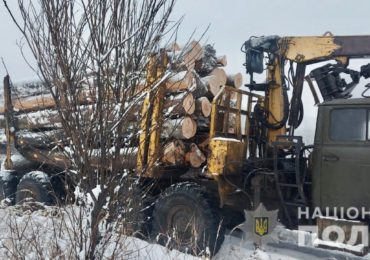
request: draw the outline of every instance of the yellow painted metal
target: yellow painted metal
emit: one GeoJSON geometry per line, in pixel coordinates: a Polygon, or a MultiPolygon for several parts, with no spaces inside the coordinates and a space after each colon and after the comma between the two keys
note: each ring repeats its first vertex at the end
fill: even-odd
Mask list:
{"type": "MultiPolygon", "coordinates": [[[[268,119],[269,123],[273,124],[279,122],[283,118],[284,114],[284,105],[283,90],[281,74],[281,70],[280,61],[277,56],[274,61],[274,66],[269,66],[267,74],[268,82],[270,82],[270,86],[267,94],[267,98],[265,98],[265,106],[269,112],[268,119]]],[[[272,129],[268,129],[268,140],[270,144],[276,140],[276,136],[281,135],[286,135],[286,127],[281,128],[276,130],[272,129]]]]}
{"type": "Polygon", "coordinates": [[[235,174],[240,172],[240,164],[243,160],[243,156],[244,142],[240,141],[241,140],[226,138],[216,137],[211,139],[209,144],[210,152],[208,158],[208,170],[211,176],[215,177],[220,175],[231,174],[235,174]]]}
{"type": "Polygon", "coordinates": [[[240,92],[238,92],[236,98],[236,107],[238,110],[238,112],[236,114],[236,122],[235,131],[239,140],[243,139],[242,138],[241,120],[241,112],[242,96],[240,92]]]}
{"type": "Polygon", "coordinates": [[[154,169],[155,163],[159,157],[159,154],[161,150],[160,145],[160,140],[162,121],[162,117],[163,103],[165,92],[165,84],[160,84],[154,98],[153,103],[153,112],[151,118],[152,122],[151,123],[151,127],[148,151],[148,170],[147,175],[151,175],[154,169]]]}
{"type": "Polygon", "coordinates": [[[147,144],[148,128],[149,122],[149,118],[148,113],[149,115],[150,96],[149,92],[148,92],[142,106],[141,117],[140,127],[141,131],[139,138],[139,143],[137,161],[137,171],[140,175],[144,170],[144,167],[146,163],[147,144]]]}
{"type": "Polygon", "coordinates": [[[285,37],[281,38],[279,42],[281,51],[282,51],[282,56],[294,61],[299,62],[303,62],[317,60],[327,57],[331,56],[340,46],[334,43],[334,36],[323,36],[319,37],[309,36],[303,37],[285,37]]]}
{"type": "Polygon", "coordinates": [[[335,57],[335,60],[342,64],[346,66],[347,65],[349,64],[349,57],[343,56],[338,56],[340,57],[335,57]]]}
{"type": "Polygon", "coordinates": [[[218,108],[217,110],[218,103],[220,99],[225,91],[226,86],[223,86],[219,92],[214,98],[212,102],[211,116],[210,127],[210,133],[209,135],[210,139],[214,137],[216,132],[216,126],[218,118],[218,108]]]}
{"type": "Polygon", "coordinates": [[[154,167],[160,152],[160,136],[162,121],[163,100],[165,93],[165,82],[161,83],[154,89],[150,88],[163,77],[168,62],[166,53],[160,53],[160,55],[153,55],[149,62],[147,72],[147,81],[149,92],[143,103],[141,115],[141,123],[140,121],[141,132],[139,140],[140,141],[137,159],[137,167],[138,173],[142,174],[145,170],[145,175],[148,177],[153,176],[154,167]]]}
{"type": "MultiPolygon", "coordinates": [[[[222,180],[216,176],[221,176],[225,174],[237,174],[242,161],[244,161],[246,157],[250,123],[248,119],[251,115],[253,104],[254,101],[263,102],[263,97],[255,94],[228,86],[224,86],[217,95],[213,98],[210,125],[210,135],[209,154],[207,162],[209,175],[217,180],[222,180]],[[234,134],[229,134],[227,129],[223,128],[221,134],[234,137],[232,138],[228,138],[216,137],[216,127],[219,123],[218,113],[221,106],[223,111],[227,110],[229,114],[234,113],[236,116],[236,125],[234,134]],[[245,125],[244,134],[241,126],[241,117],[242,111],[247,115],[245,119],[245,125]],[[231,103],[226,101],[232,96],[236,96],[236,104],[230,107],[231,103]],[[242,109],[243,97],[245,97],[247,102],[245,109],[242,109]]],[[[228,113],[224,113],[225,116],[228,113]]]]}

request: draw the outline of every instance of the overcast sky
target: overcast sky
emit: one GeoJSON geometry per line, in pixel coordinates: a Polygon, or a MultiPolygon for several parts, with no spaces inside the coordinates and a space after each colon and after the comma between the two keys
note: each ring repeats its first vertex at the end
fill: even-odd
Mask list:
{"type": "MultiPolygon", "coordinates": [[[[312,35],[321,35],[328,31],[336,35],[370,34],[370,0],[243,0],[178,0],[172,19],[176,20],[184,14],[185,18],[179,31],[179,41],[186,42],[194,30],[198,31],[194,39],[198,39],[210,24],[210,28],[202,42],[213,43],[219,55],[226,54],[228,58],[228,72],[244,72],[243,64],[244,57],[240,50],[242,43],[252,36],[271,35],[289,36],[312,35]]],[[[21,81],[35,78],[34,73],[28,68],[21,55],[17,44],[21,37],[1,2],[0,13],[0,55],[4,60],[7,66],[13,82],[21,81]]],[[[311,102],[306,102],[306,123],[303,127],[306,133],[310,132],[310,141],[313,135],[314,127],[312,123],[315,113],[311,102]]],[[[8,0],[11,7],[16,10],[16,0],[8,0]]],[[[0,79],[5,75],[4,67],[0,64],[0,79]]],[[[310,93],[304,93],[305,99],[309,99],[310,93]]]]}
{"type": "MultiPolygon", "coordinates": [[[[214,44],[219,54],[224,54],[228,55],[229,71],[244,71],[242,65],[244,57],[240,50],[241,44],[251,36],[268,35],[272,34],[283,35],[321,35],[328,30],[337,35],[370,34],[370,0],[364,0],[235,0],[178,0],[173,19],[185,15],[185,19],[181,27],[179,36],[180,40],[186,41],[192,32],[196,29],[198,33],[195,37],[199,37],[209,24],[211,26],[206,36],[207,42],[214,44]]],[[[0,55],[5,61],[14,81],[32,78],[34,73],[30,71],[24,61],[16,44],[21,37],[1,2],[0,13],[0,55]]],[[[8,0],[11,7],[16,8],[15,0],[8,0]]],[[[5,74],[2,64],[0,70],[0,76],[5,74]]]]}

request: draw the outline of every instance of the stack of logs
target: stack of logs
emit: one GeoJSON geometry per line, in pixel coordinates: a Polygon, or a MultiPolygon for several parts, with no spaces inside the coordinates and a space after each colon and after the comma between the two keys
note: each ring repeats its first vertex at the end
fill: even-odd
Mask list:
{"type": "MultiPolygon", "coordinates": [[[[206,163],[208,152],[209,135],[210,117],[213,99],[219,92],[224,85],[240,88],[243,82],[242,73],[231,74],[227,74],[224,69],[227,64],[227,60],[226,56],[216,56],[216,51],[210,44],[202,47],[196,42],[191,42],[189,47],[191,51],[185,54],[178,64],[173,65],[174,70],[181,70],[176,72],[167,80],[166,84],[167,98],[165,104],[165,111],[166,118],[163,125],[162,136],[167,141],[164,147],[162,162],[166,165],[189,165],[194,168],[198,168],[206,163]]],[[[182,50],[177,44],[171,44],[168,48],[169,56],[177,58],[182,50]]]]}
{"type": "MultiPolygon", "coordinates": [[[[206,162],[208,154],[209,129],[212,101],[224,85],[240,88],[243,80],[241,73],[227,74],[224,69],[227,64],[226,56],[216,56],[216,50],[210,45],[203,46],[194,41],[182,48],[174,42],[166,48],[170,63],[171,73],[165,82],[166,93],[162,117],[163,121],[161,132],[162,145],[161,160],[162,165],[181,166],[187,166],[195,168],[202,167],[206,162]]],[[[18,140],[22,143],[39,149],[51,150],[53,139],[57,133],[57,140],[63,139],[60,130],[55,130],[55,125],[60,125],[60,120],[55,109],[55,104],[51,96],[45,95],[13,100],[13,108],[17,112],[18,140]],[[48,129],[48,131],[40,131],[40,129],[48,129]]],[[[126,121],[135,122],[140,122],[141,103],[130,108],[126,121]]],[[[83,95],[79,98],[80,104],[86,107],[90,104],[94,103],[93,98],[83,95]]],[[[138,85],[135,90],[135,94],[144,92],[148,86],[143,83],[138,85]]],[[[131,161],[128,168],[135,168],[135,156],[130,154],[131,161]]],[[[4,122],[0,120],[0,125],[4,126],[4,122]]],[[[5,111],[0,107],[0,114],[5,111]]],[[[132,149],[133,153],[136,149],[132,149]]]]}

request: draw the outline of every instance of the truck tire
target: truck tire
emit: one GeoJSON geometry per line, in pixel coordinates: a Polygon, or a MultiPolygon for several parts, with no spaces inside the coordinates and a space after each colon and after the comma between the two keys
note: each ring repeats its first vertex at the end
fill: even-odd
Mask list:
{"type": "Polygon", "coordinates": [[[1,201],[5,199],[9,199],[9,205],[13,205],[15,201],[15,197],[17,186],[19,180],[16,176],[14,171],[0,171],[0,201],[1,201]]]}
{"type": "Polygon", "coordinates": [[[113,209],[110,213],[111,217],[110,217],[109,221],[115,221],[119,220],[122,224],[125,230],[125,234],[129,235],[136,236],[143,239],[148,238],[149,234],[150,226],[150,220],[152,208],[153,201],[151,196],[149,192],[145,192],[139,184],[125,180],[121,183],[119,193],[117,198],[113,205],[113,209]]]}
{"type": "Polygon", "coordinates": [[[153,212],[152,233],[152,238],[157,240],[160,244],[168,246],[184,252],[189,252],[196,255],[203,255],[207,253],[212,255],[217,252],[224,238],[222,225],[220,225],[220,216],[216,201],[210,199],[205,189],[197,184],[189,182],[174,184],[165,190],[156,201],[153,212]]]}
{"type": "Polygon", "coordinates": [[[24,175],[21,179],[18,185],[16,195],[16,203],[21,204],[25,202],[30,199],[36,202],[45,203],[43,204],[49,205],[52,203],[51,186],[48,175],[46,173],[39,171],[33,171],[24,175]]]}

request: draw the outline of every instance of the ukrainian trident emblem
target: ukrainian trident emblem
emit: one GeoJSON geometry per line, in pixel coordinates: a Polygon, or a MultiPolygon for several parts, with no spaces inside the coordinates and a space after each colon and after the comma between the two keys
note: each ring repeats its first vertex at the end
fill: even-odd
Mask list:
{"type": "Polygon", "coordinates": [[[251,211],[244,211],[245,215],[245,221],[233,229],[239,229],[243,231],[246,235],[249,234],[251,235],[256,246],[260,247],[264,241],[268,236],[276,227],[277,223],[278,210],[268,211],[261,202],[256,209],[251,211]]]}
{"type": "Polygon", "coordinates": [[[269,218],[267,217],[255,217],[254,230],[255,234],[260,235],[258,236],[263,236],[269,233],[269,218]]]}

